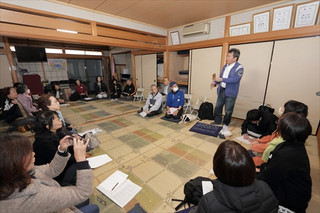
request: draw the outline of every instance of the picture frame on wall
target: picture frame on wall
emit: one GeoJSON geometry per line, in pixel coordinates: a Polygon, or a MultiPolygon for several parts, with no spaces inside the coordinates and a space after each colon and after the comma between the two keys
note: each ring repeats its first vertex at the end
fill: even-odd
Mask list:
{"type": "Polygon", "coordinates": [[[236,36],[247,35],[251,33],[251,23],[246,23],[242,24],[230,26],[229,30],[230,36],[231,37],[236,36]]]}
{"type": "Polygon", "coordinates": [[[270,18],[270,11],[264,11],[264,12],[253,14],[252,22],[253,28],[253,33],[256,33],[269,32],[270,24],[269,26],[270,18]]]}
{"type": "Polygon", "coordinates": [[[175,31],[170,33],[172,44],[173,45],[179,45],[180,43],[180,38],[179,31],[175,31]]]}
{"type": "Polygon", "coordinates": [[[295,28],[307,26],[315,25],[317,18],[319,14],[319,6],[320,2],[318,1],[310,1],[312,2],[301,3],[296,5],[296,11],[294,25],[295,28]]]}
{"type": "Polygon", "coordinates": [[[288,29],[291,27],[292,17],[294,5],[292,4],[293,5],[289,5],[282,7],[278,7],[273,9],[272,30],[273,31],[288,29]]]}

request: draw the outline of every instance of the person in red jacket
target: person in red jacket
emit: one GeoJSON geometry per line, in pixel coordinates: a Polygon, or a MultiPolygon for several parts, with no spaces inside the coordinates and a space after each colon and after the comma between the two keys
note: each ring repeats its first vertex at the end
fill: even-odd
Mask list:
{"type": "Polygon", "coordinates": [[[88,97],[88,93],[84,84],[81,83],[80,80],[76,80],[76,84],[74,88],[74,90],[80,94],[81,99],[83,99],[87,97],[88,97]]]}

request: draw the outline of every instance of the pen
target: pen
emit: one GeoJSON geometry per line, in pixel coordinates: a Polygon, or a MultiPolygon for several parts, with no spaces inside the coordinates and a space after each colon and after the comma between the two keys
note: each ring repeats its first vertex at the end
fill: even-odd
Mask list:
{"type": "Polygon", "coordinates": [[[119,183],[118,181],[115,186],[111,189],[112,192],[119,183]]]}

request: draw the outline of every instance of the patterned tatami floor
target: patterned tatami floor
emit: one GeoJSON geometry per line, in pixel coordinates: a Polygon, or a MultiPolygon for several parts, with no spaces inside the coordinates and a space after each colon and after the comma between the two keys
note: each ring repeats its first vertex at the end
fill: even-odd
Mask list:
{"type": "MultiPolygon", "coordinates": [[[[188,131],[197,121],[180,125],[175,123],[165,121],[160,119],[161,115],[151,118],[142,118],[135,112],[144,104],[139,102],[127,102],[104,100],[87,102],[73,102],[68,106],[61,107],[62,114],[67,118],[79,132],[99,127],[103,131],[96,135],[102,143],[93,155],[108,154],[113,161],[94,170],[94,178],[93,182],[94,192],[91,198],[91,202],[99,205],[101,213],[110,212],[127,212],[138,202],[146,212],[174,212],[174,207],[179,203],[170,201],[173,198],[184,199],[183,188],[184,184],[190,179],[199,176],[215,178],[209,173],[212,166],[212,158],[218,146],[223,140],[210,136],[202,135],[188,131]],[[115,204],[95,188],[116,170],[120,170],[129,175],[129,179],[142,187],[141,191],[122,209],[115,204]]],[[[317,212],[320,208],[319,175],[319,158],[316,137],[310,136],[306,145],[309,155],[312,170],[313,184],[313,196],[307,212],[317,212]]],[[[242,121],[237,119],[233,119],[230,125],[233,135],[230,139],[240,136],[240,128],[242,121]]],[[[206,123],[210,121],[200,121],[206,123]]]]}

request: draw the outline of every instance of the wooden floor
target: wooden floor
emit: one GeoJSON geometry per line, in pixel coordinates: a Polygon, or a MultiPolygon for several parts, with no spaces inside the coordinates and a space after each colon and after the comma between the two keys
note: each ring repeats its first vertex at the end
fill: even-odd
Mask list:
{"type": "MultiPolygon", "coordinates": [[[[197,121],[181,125],[161,120],[161,115],[151,118],[142,118],[135,112],[144,104],[137,102],[125,102],[105,100],[88,102],[74,102],[69,106],[61,107],[62,114],[77,128],[79,132],[94,128],[100,128],[103,132],[96,135],[102,143],[93,155],[99,155],[105,153],[111,157],[113,161],[101,167],[94,169],[94,177],[93,184],[94,188],[116,170],[121,170],[129,175],[129,179],[141,186],[141,190],[134,199],[121,209],[95,188],[90,202],[98,204],[101,213],[108,212],[128,212],[137,202],[148,212],[174,212],[174,208],[178,203],[170,201],[174,198],[183,199],[183,186],[188,180],[197,176],[215,177],[209,172],[212,167],[212,158],[218,146],[223,140],[213,137],[190,132],[189,130],[197,121]]],[[[320,189],[319,182],[320,177],[318,144],[315,136],[310,136],[306,144],[311,166],[311,173],[313,184],[313,194],[307,212],[319,212],[320,206],[320,189]]],[[[229,140],[240,136],[242,120],[232,119],[230,126],[233,135],[229,140]]],[[[33,140],[32,132],[22,133],[33,140]]],[[[6,129],[0,125],[0,131],[6,129]]],[[[200,121],[206,123],[210,121],[200,121]]],[[[241,144],[247,148],[246,144],[241,144]]]]}

